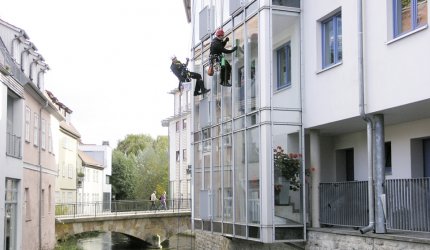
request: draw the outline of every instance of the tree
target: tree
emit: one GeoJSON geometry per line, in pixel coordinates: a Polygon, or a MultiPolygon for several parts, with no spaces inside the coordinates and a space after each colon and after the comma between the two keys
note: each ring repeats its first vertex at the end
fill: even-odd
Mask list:
{"type": "Polygon", "coordinates": [[[154,141],[150,135],[146,135],[142,134],[138,135],[128,134],[125,139],[119,142],[116,149],[122,152],[127,155],[128,155],[132,154],[137,155],[138,152],[143,150],[148,146],[152,147],[153,141],[154,141]]]}
{"type": "Polygon", "coordinates": [[[112,174],[111,178],[112,190],[113,194],[115,194],[115,198],[119,200],[124,200],[135,199],[135,192],[137,177],[136,175],[137,171],[135,162],[136,162],[134,155],[128,156],[122,152],[116,149],[113,151],[112,168],[112,174]]]}
{"type": "Polygon", "coordinates": [[[156,190],[158,195],[168,190],[169,179],[168,178],[168,140],[167,136],[158,136],[155,140],[148,135],[127,135],[125,139],[119,142],[117,147],[114,152],[113,157],[113,162],[112,185],[114,193],[117,194],[118,199],[148,199],[152,191],[156,190]],[[128,175],[133,173],[133,176],[128,175]]]}

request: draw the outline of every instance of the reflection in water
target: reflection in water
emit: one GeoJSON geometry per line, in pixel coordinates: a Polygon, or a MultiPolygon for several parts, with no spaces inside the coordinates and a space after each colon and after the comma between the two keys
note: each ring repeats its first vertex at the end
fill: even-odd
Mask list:
{"type": "MultiPolygon", "coordinates": [[[[78,240],[77,245],[78,249],[87,250],[138,250],[149,249],[147,243],[139,239],[128,236],[120,233],[112,232],[104,232],[92,237],[82,238],[78,240]]],[[[177,236],[176,235],[167,240],[162,243],[163,249],[177,249],[181,250],[190,249],[194,249],[194,237],[181,235],[177,236]]]]}

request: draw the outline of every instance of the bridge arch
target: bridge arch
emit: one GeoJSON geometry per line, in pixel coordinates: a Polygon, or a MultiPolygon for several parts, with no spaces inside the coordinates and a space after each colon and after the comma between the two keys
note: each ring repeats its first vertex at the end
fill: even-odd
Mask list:
{"type": "Polygon", "coordinates": [[[191,223],[190,212],[180,212],[178,213],[166,213],[134,214],[110,216],[98,217],[92,217],[70,218],[57,219],[56,224],[56,239],[61,240],[65,239],[73,235],[88,232],[95,231],[116,232],[121,233],[135,237],[147,242],[154,247],[160,247],[160,243],[171,236],[187,230],[191,230],[191,223]]]}

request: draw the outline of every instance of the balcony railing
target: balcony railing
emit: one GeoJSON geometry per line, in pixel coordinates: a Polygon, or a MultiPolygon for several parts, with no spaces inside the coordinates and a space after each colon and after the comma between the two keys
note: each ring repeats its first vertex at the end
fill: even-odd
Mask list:
{"type": "Polygon", "coordinates": [[[16,157],[17,158],[21,158],[21,137],[10,133],[8,132],[6,137],[7,139],[7,146],[6,152],[8,156],[16,157]]]}
{"type": "MultiPolygon", "coordinates": [[[[391,179],[385,181],[386,207],[386,223],[387,229],[398,230],[415,231],[430,232],[430,178],[420,178],[416,179],[391,179]]],[[[368,208],[367,181],[361,181],[357,182],[347,182],[325,183],[320,183],[320,223],[324,225],[333,225],[351,227],[360,227],[368,225],[368,208]]]]}

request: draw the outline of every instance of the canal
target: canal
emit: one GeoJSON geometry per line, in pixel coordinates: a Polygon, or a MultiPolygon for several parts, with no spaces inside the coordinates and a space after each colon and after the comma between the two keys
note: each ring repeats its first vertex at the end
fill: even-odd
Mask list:
{"type": "MultiPolygon", "coordinates": [[[[55,249],[58,250],[140,250],[149,249],[145,242],[139,239],[125,235],[120,233],[112,232],[101,232],[99,233],[94,233],[66,241],[58,245],[55,249]]],[[[162,243],[163,249],[176,249],[183,250],[194,249],[194,236],[182,234],[178,235],[175,235],[170,238],[162,243]]]]}

